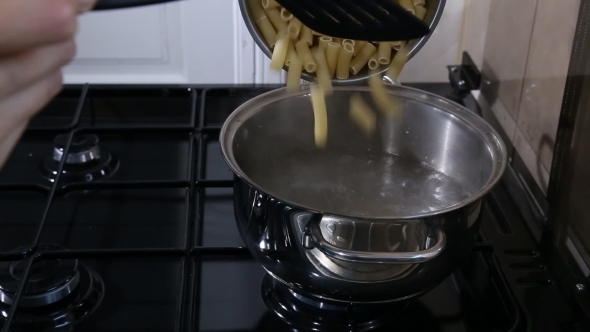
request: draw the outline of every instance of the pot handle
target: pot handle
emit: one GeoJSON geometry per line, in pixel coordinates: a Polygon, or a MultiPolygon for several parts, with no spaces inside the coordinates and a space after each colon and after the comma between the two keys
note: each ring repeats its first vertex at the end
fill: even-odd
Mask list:
{"type": "Polygon", "coordinates": [[[98,0],[95,6],[92,10],[94,11],[105,10],[117,9],[128,8],[158,4],[160,4],[179,0],[98,0]]]}
{"type": "Polygon", "coordinates": [[[414,252],[367,252],[343,249],[335,246],[330,243],[323,237],[320,227],[321,215],[314,215],[307,224],[303,233],[302,240],[303,248],[310,249],[316,248],[326,255],[340,260],[359,263],[377,263],[400,264],[414,264],[426,262],[433,259],[443,252],[446,245],[446,237],[443,231],[439,227],[437,230],[437,241],[434,246],[425,250],[414,252]]]}

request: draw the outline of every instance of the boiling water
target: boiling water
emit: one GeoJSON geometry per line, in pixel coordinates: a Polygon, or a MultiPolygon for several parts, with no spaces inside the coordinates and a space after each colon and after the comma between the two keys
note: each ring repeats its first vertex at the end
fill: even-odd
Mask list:
{"type": "Polygon", "coordinates": [[[256,174],[248,174],[263,190],[274,196],[314,210],[345,215],[380,217],[421,214],[436,211],[456,204],[470,197],[470,194],[460,182],[438,171],[427,164],[411,157],[400,157],[388,154],[366,152],[358,153],[324,150],[298,151],[277,158],[270,157],[266,160],[267,168],[257,168],[256,174]]]}

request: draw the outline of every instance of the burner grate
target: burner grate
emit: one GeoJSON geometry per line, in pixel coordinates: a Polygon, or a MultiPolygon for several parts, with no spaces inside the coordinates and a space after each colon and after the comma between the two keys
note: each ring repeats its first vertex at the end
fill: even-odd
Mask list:
{"type": "MultiPolygon", "coordinates": [[[[222,160],[212,160],[211,149],[219,149],[220,125],[233,109],[243,102],[275,87],[269,86],[249,89],[185,87],[140,89],[141,98],[150,98],[150,94],[182,94],[187,102],[178,102],[178,106],[187,111],[178,117],[165,117],[160,122],[155,113],[149,114],[146,121],[138,121],[133,117],[145,110],[131,101],[118,106],[102,101],[102,106],[111,110],[113,117],[98,116],[92,98],[102,94],[100,87],[86,85],[80,92],[74,112],[63,111],[60,118],[47,127],[42,126],[42,121],[34,121],[26,133],[48,137],[63,134],[65,138],[63,155],[68,155],[77,134],[97,134],[101,140],[108,135],[123,137],[141,136],[146,141],[152,133],[164,133],[182,143],[185,159],[172,161],[179,166],[179,175],[171,177],[141,175],[105,178],[100,181],[84,182],[65,181],[62,171],[65,166],[65,157],[59,162],[55,180],[50,183],[18,180],[12,183],[0,182],[0,193],[28,192],[36,194],[39,212],[37,220],[26,220],[35,226],[26,235],[30,244],[15,252],[6,250],[0,242],[0,262],[22,262],[22,278],[16,289],[12,305],[7,312],[1,313],[7,317],[0,325],[1,331],[9,331],[19,320],[22,310],[18,305],[22,301],[27,284],[34,274],[34,262],[61,259],[89,260],[123,265],[124,261],[138,264],[140,270],[149,271],[148,266],[157,265],[162,269],[179,270],[177,283],[175,271],[170,277],[175,285],[171,290],[179,301],[179,310],[173,310],[175,331],[198,330],[198,326],[205,326],[217,317],[206,315],[214,308],[201,302],[221,296],[234,300],[234,293],[218,294],[222,289],[215,290],[203,285],[217,278],[217,270],[235,273],[234,264],[253,274],[263,272],[239,239],[215,239],[215,227],[224,228],[206,211],[216,206],[206,202],[213,195],[225,195],[233,190],[232,174],[212,170],[223,164],[222,160]],[[114,243],[96,244],[89,240],[64,249],[44,245],[47,239],[47,229],[53,227],[52,216],[61,199],[79,192],[124,191],[152,190],[174,192],[183,191],[182,207],[172,211],[183,216],[184,222],[175,225],[179,239],[152,242],[149,246],[140,241],[138,245],[114,243]],[[117,114],[124,114],[122,122],[115,119],[117,114]],[[231,263],[221,263],[226,257],[231,263]],[[244,264],[235,262],[244,259],[244,264]],[[253,269],[249,263],[256,263],[253,269]]],[[[476,249],[486,256],[493,256],[492,244],[480,242],[476,249]]],[[[495,280],[499,288],[508,288],[498,271],[495,280]]],[[[496,264],[491,257],[487,263],[491,270],[497,271],[496,264]]],[[[126,98],[125,87],[116,87],[122,98],[126,98]]],[[[252,289],[254,296],[259,296],[260,289],[252,289]]],[[[67,95],[71,97],[76,94],[68,89],[67,95]]],[[[48,242],[61,242],[50,237],[48,242]]],[[[63,233],[76,231],[64,228],[63,233]]],[[[11,244],[10,249],[23,246],[11,244]]],[[[125,172],[124,164],[118,170],[125,172]]],[[[507,303],[505,307],[511,307],[514,303],[507,303]]],[[[110,288],[106,284],[106,293],[110,288]]]]}

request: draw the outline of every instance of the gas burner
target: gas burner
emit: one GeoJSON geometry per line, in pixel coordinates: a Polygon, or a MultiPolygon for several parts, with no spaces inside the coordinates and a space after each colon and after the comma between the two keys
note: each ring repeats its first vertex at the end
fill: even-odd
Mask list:
{"type": "Polygon", "coordinates": [[[390,324],[396,320],[406,307],[407,302],[382,304],[372,304],[362,305],[339,303],[331,303],[320,301],[298,294],[266,273],[261,288],[263,299],[267,307],[286,323],[297,329],[301,329],[305,331],[322,331],[326,330],[333,331],[379,331],[386,328],[389,330],[390,324]]]}
{"type": "MultiPolygon", "coordinates": [[[[117,170],[119,163],[117,159],[109,152],[105,149],[100,147],[98,136],[94,134],[82,134],[74,137],[67,155],[62,174],[63,183],[80,182],[87,182],[94,181],[109,177],[117,170]]],[[[68,134],[62,134],[57,136],[54,140],[53,156],[44,158],[40,165],[40,170],[43,176],[52,183],[55,179],[59,168],[59,163],[63,157],[68,138],[68,134]]]]}
{"type": "MultiPolygon", "coordinates": [[[[30,273],[28,282],[22,293],[19,303],[19,307],[12,323],[13,327],[24,330],[44,331],[73,326],[86,317],[93,313],[101,302],[104,294],[104,284],[98,274],[75,259],[70,260],[58,259],[50,259],[35,262],[30,273]]],[[[27,265],[27,260],[17,262],[0,262],[0,312],[6,317],[23,276],[27,265]]],[[[46,251],[63,250],[66,248],[56,245],[40,245],[39,250],[46,251]]],[[[15,250],[21,252],[23,248],[15,250]]]]}

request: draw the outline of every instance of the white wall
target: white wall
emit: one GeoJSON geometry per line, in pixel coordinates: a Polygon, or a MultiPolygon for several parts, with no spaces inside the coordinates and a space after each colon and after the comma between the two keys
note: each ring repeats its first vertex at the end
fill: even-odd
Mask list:
{"type": "MultiPolygon", "coordinates": [[[[224,83],[271,83],[284,82],[284,75],[268,71],[269,61],[255,45],[243,23],[236,0],[186,0],[181,2],[138,8],[106,12],[92,12],[81,17],[78,40],[78,55],[65,71],[65,78],[67,83],[224,83]]],[[[406,82],[442,82],[447,80],[446,65],[459,63],[463,42],[463,31],[469,0],[448,0],[442,19],[430,40],[408,64],[400,78],[406,82]]]]}
{"type": "Polygon", "coordinates": [[[466,19],[466,10],[469,0],[447,0],[445,8],[442,16],[437,27],[428,41],[419,52],[407,64],[400,76],[400,81],[405,82],[444,82],[448,81],[447,65],[460,64],[463,45],[463,29],[466,19]]]}

